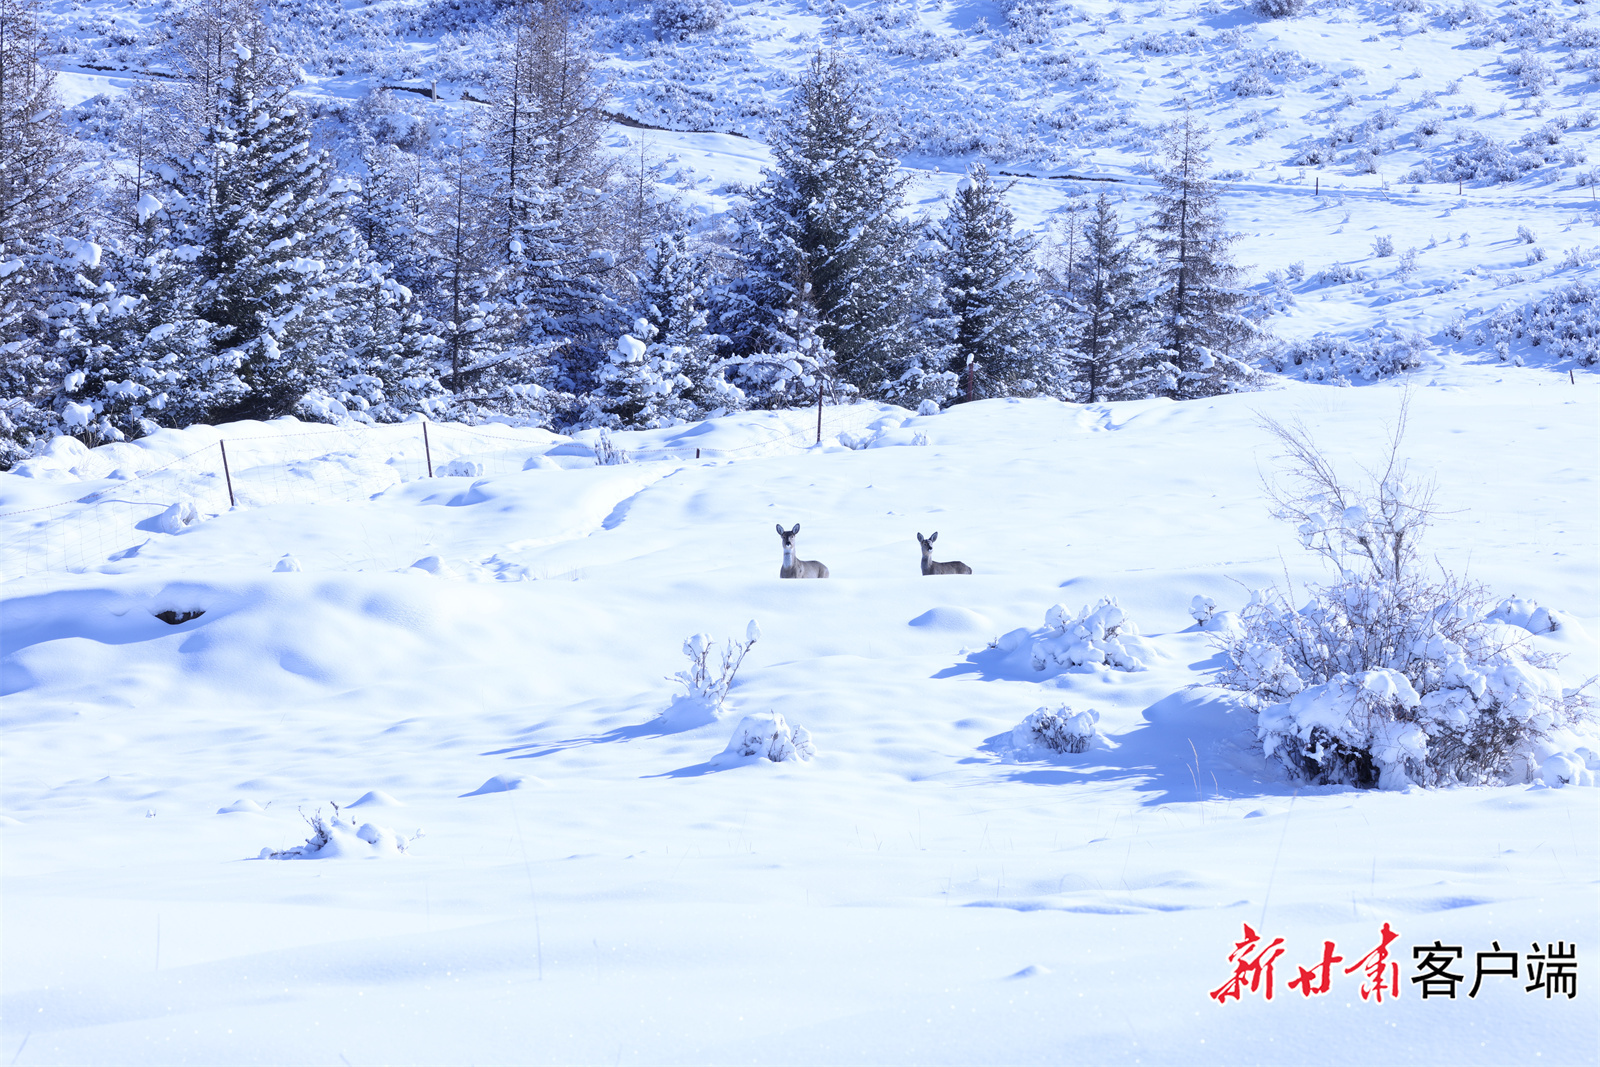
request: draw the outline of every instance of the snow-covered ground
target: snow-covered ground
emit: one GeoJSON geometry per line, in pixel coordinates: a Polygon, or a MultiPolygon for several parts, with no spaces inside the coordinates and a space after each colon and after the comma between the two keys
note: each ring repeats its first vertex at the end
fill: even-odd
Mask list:
{"type": "MultiPolygon", "coordinates": [[[[1258,477],[1276,462],[1256,413],[1303,419],[1344,468],[1375,458],[1402,392],[1294,384],[1206,402],[1104,405],[987,401],[931,416],[870,406],[826,410],[825,445],[806,448],[814,414],[754,415],[615,438],[635,461],[596,467],[591,443],[502,428],[488,450],[457,428],[430,426],[434,465],[478,463],[482,476],[427,478],[414,449],[420,423],[347,433],[321,454],[301,423],[167,431],[139,443],[38,460],[0,482],[6,512],[116,486],[220,438],[277,447],[281,465],[243,461],[239,484],[289,487],[230,510],[212,482],[163,474],[200,517],[174,534],[149,525],[78,572],[39,571],[4,588],[4,1053],[15,1063],[331,1062],[1590,1062],[1600,1030],[1591,1000],[1600,790],[1534,785],[1393,793],[1292,785],[1261,758],[1250,715],[1204,684],[1218,654],[1187,613],[1195,594],[1235,609],[1261,584],[1328,577],[1267,512],[1258,477]],[[1476,952],[1577,944],[1577,999],[1524,992],[1529,978],[1486,977],[1477,997],[1419,999],[1413,946],[1461,945],[1469,985],[1476,952]],[[1111,596],[1138,625],[1143,672],[1036,670],[1018,652],[1058,602],[1072,612],[1111,596]],[[687,636],[740,637],[752,618],[762,630],[715,722],[673,704],[687,636]],[[1012,729],[1037,708],[1099,711],[1099,739],[1077,756],[1011,750],[1012,729]],[[779,763],[724,754],[740,718],[771,712],[810,732],[815,759],[779,763]],[[1244,924],[1283,943],[1273,993],[1216,1003],[1244,924]],[[1389,923],[1400,996],[1364,1001],[1355,964],[1389,923]],[[799,554],[831,568],[828,581],[781,582],[777,524],[800,524],[799,554]],[[314,862],[257,858],[302,844],[335,802],[352,820],[314,862]],[[1328,993],[1307,998],[1287,984],[1329,940],[1341,956],[1328,993]],[[922,577],[914,535],[938,530],[936,558],[965,560],[972,576],[922,577]],[[176,627],[153,616],[204,610],[176,627]]],[[[1593,379],[1468,367],[1414,394],[1407,452],[1450,512],[1430,534],[1430,551],[1490,587],[1568,612],[1576,624],[1532,641],[1564,654],[1567,685],[1600,671],[1600,522],[1595,509],[1600,403],[1593,379]]],[[[68,532],[95,508],[72,503],[47,523],[68,532]]],[[[33,515],[5,519],[9,560],[33,515]]]]}
{"type": "MultiPolygon", "coordinates": [[[[1591,1063],[1594,1056],[1600,789],[1524,786],[1397,792],[1295,786],[1261,757],[1250,714],[1204,683],[1220,657],[1187,611],[1196,594],[1237,610],[1255,587],[1330,577],[1265,506],[1276,450],[1257,416],[1303,420],[1346,472],[1377,459],[1403,390],[1273,381],[1261,392],[1178,405],[983,401],[930,417],[873,405],[826,409],[820,448],[812,412],[750,413],[667,430],[612,435],[630,463],[595,466],[596,437],[498,425],[336,428],[285,421],[175,430],[89,452],[67,440],[0,479],[0,849],[0,1056],[12,1063],[862,1062],[1591,1063]],[[1141,672],[1033,670],[1025,648],[1056,603],[1073,613],[1113,596],[1140,629],[1141,672]],[[761,629],[715,722],[674,700],[690,635],[739,638],[753,618],[761,629]],[[1578,997],[1524,992],[1531,978],[1488,977],[1469,999],[1476,954],[1578,945],[1578,997]],[[1100,713],[1088,751],[1054,756],[1010,748],[1014,728],[1038,708],[1100,713]],[[1274,992],[1216,1003],[1244,924],[1283,943],[1274,992]],[[810,733],[814,759],[779,763],[725,753],[742,718],[770,713],[810,733]],[[1413,947],[1462,946],[1458,997],[1420,999],[1413,947]],[[1357,963],[1388,923],[1400,996],[1364,1000],[1357,963]],[[832,574],[825,582],[780,582],[779,522],[832,574]],[[1328,942],[1343,956],[1326,994],[1307,997],[1287,984],[1328,942]],[[921,577],[915,535],[937,532],[936,558],[965,560],[972,576],[921,577]],[[312,835],[303,812],[331,828],[323,859],[264,860],[312,835]]],[[[650,145],[708,233],[768,159],[758,134],[819,40],[857,55],[906,127],[913,207],[933,210],[973,157],[1019,175],[1009,201],[1031,228],[1108,189],[1129,222],[1141,215],[1156,127],[1190,102],[1212,124],[1237,256],[1280,307],[1265,325],[1286,339],[1400,328],[1433,344],[1413,375],[1408,456],[1438,481],[1443,514],[1425,550],[1488,587],[1563,611],[1574,624],[1529,641],[1561,654],[1568,686],[1600,671],[1600,389],[1592,370],[1515,335],[1496,353],[1495,310],[1595,276],[1593,186],[1580,186],[1595,139],[1591,21],[1577,5],[1313,4],[1306,17],[1271,23],[1221,5],[1080,3],[1040,41],[1003,28],[1018,3],[750,3],[712,41],[667,48],[646,38],[638,5],[615,3],[605,47],[620,113],[673,130],[613,129],[616,148],[650,145]],[[1508,144],[1561,119],[1560,146],[1518,182],[1410,182],[1406,175],[1476,130],[1508,144]],[[1526,50],[1555,78],[1535,98],[1505,66],[1526,50]],[[1293,162],[1337,124],[1353,132],[1322,165],[1293,162]]],[[[441,85],[441,103],[394,93],[438,137],[465,119],[492,45],[476,20],[487,3],[320,5],[274,3],[309,54],[303,91],[336,118],[376,84],[441,85]]],[[[59,84],[87,134],[107,130],[170,5],[59,1],[51,25],[70,35],[59,84]]]]}

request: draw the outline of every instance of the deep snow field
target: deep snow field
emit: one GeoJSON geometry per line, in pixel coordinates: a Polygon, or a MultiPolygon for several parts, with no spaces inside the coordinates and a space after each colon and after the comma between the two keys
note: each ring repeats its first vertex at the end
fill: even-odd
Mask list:
{"type": "MultiPolygon", "coordinates": [[[[1267,512],[1259,479],[1276,461],[1256,413],[1304,419],[1343,469],[1374,459],[1403,392],[1293,384],[1208,402],[1105,405],[985,401],[927,417],[883,407],[829,408],[826,443],[804,448],[812,414],[751,415],[615,438],[640,459],[596,467],[585,444],[534,430],[475,454],[434,437],[434,463],[498,463],[486,477],[412,477],[396,442],[419,424],[349,434],[320,459],[305,438],[293,478],[340,487],[353,469],[390,473],[369,500],[227,506],[214,481],[188,483],[201,519],[171,535],[147,523],[120,558],[4,585],[4,1052],[14,1063],[779,1062],[1590,1062],[1600,1030],[1588,983],[1600,862],[1600,789],[1527,786],[1384,792],[1293,785],[1261,758],[1249,714],[1203,682],[1219,657],[1186,610],[1197,593],[1236,610],[1254,586],[1328,577],[1267,512]],[[1419,1000],[1410,949],[1438,939],[1473,953],[1562,940],[1579,948],[1579,997],[1550,999],[1490,976],[1476,998],[1419,1000]],[[1073,611],[1113,595],[1142,630],[1146,672],[1035,670],[1005,649],[1060,602],[1073,611]],[[762,629],[716,723],[669,716],[688,635],[741,636],[750,618],[762,629]],[[1362,1000],[1358,973],[1309,1000],[1285,985],[1331,939],[1351,964],[1376,945],[1384,922],[1398,934],[1399,999],[1362,1000]],[[1080,755],[1017,759],[1004,748],[1011,729],[1037,707],[1097,709],[1105,742],[1080,755]],[[1214,1002],[1242,923],[1285,943],[1273,997],[1214,1002]],[[771,710],[811,732],[812,762],[719,759],[741,716],[771,710]],[[339,838],[341,855],[302,862],[256,858],[306,841],[308,814],[373,794],[354,819],[411,840],[339,838]],[[828,581],[781,582],[776,523],[801,524],[800,553],[830,566],[828,581]],[[938,558],[965,560],[973,576],[922,577],[913,534],[936,531],[938,558]],[[203,610],[172,627],[153,612],[203,610]]],[[[1488,585],[1570,613],[1577,624],[1531,641],[1563,653],[1569,686],[1600,669],[1596,384],[1526,367],[1500,376],[1462,368],[1461,383],[1415,389],[1407,451],[1450,510],[1429,536],[1438,560],[1488,585]]],[[[37,462],[0,480],[6,510],[104,487],[214,440],[320,430],[287,421],[178,432],[37,462]]],[[[238,489],[271,484],[262,465],[241,464],[238,489]]]]}
{"type": "MultiPolygon", "coordinates": [[[[1236,611],[1257,587],[1332,577],[1266,509],[1278,452],[1258,418],[1303,419],[1345,473],[1377,460],[1408,386],[1412,469],[1437,476],[1442,514],[1425,547],[1444,566],[1564,613],[1574,624],[1529,641],[1561,654],[1568,686],[1600,671],[1600,388],[1593,371],[1512,338],[1506,362],[1474,338],[1497,309],[1596,275],[1592,162],[1550,163],[1514,183],[1406,182],[1460,127],[1510,143],[1565,115],[1564,145],[1594,148],[1593,44],[1478,34],[1525,24],[1525,7],[1487,4],[1454,26],[1449,5],[1320,4],[1299,20],[1264,22],[1232,6],[1084,2],[1046,44],[973,28],[1005,22],[1003,3],[845,4],[744,2],[714,43],[663,50],[622,26],[604,41],[620,113],[679,132],[614,127],[619,151],[647,144],[708,233],[769,158],[757,135],[819,39],[889,65],[878,86],[906,122],[914,208],[932,211],[974,157],[1020,175],[1009,202],[1031,228],[1109,188],[1128,222],[1142,213],[1155,127],[1190,103],[1212,124],[1237,259],[1280,304],[1265,326],[1285,339],[1398,327],[1434,345],[1406,380],[1342,388],[1270,377],[1264,391],[1189,403],[980,402],[928,416],[872,404],[826,409],[820,447],[813,412],[751,413],[613,438],[632,461],[597,467],[595,437],[500,425],[334,428],[286,421],[174,430],[89,451],[68,440],[0,478],[0,1058],[9,1063],[1586,1063],[1596,1055],[1600,789],[1524,786],[1393,792],[1298,786],[1262,758],[1250,714],[1205,682],[1220,657],[1187,610],[1197,594],[1236,611]],[[1577,944],[1578,997],[1523,992],[1529,978],[1486,977],[1477,997],[1419,999],[1413,946],[1462,945],[1468,985],[1476,952],[1577,944]],[[1032,670],[1022,633],[1111,596],[1141,628],[1144,672],[1032,670]],[[752,619],[762,631],[714,723],[674,708],[686,637],[739,637],[752,619]],[[1099,711],[1101,743],[1080,755],[1016,758],[1006,739],[1037,707],[1099,711]],[[782,763],[722,756],[742,716],[771,711],[810,732],[815,759],[782,763]],[[1273,993],[1216,1003],[1244,924],[1284,943],[1273,993]],[[1388,923],[1400,996],[1364,1000],[1354,964],[1388,923]],[[315,861],[259,859],[301,844],[334,802],[358,825],[315,861]],[[776,523],[801,524],[800,555],[829,565],[826,582],[782,582],[776,523]],[[1306,998],[1287,984],[1330,940],[1344,958],[1326,994],[1306,998]],[[1336,122],[1364,131],[1320,168],[1291,161],[1336,122]],[[965,560],[972,576],[921,577],[914,534],[937,532],[936,558],[965,560]],[[1525,48],[1556,77],[1536,100],[1505,69],[1525,48]],[[1449,116],[1432,148],[1406,134],[1424,118],[1449,116]],[[851,17],[916,15],[879,32],[851,17]],[[1319,275],[1339,263],[1364,276],[1337,283],[1319,275]],[[1352,156],[1373,137],[1379,170],[1352,156]],[[1404,124],[1366,123],[1387,104],[1404,124]],[[1262,280],[1302,261],[1300,280],[1262,280]],[[174,627],[153,614],[202,611],[174,627]]],[[[441,85],[443,102],[392,94],[427,139],[464,122],[486,47],[472,26],[446,33],[447,4],[296,4],[310,97],[336,113],[378,84],[441,85]]],[[[71,37],[58,84],[87,131],[112,121],[166,3],[59,1],[50,15],[71,37]]],[[[1586,31],[1585,7],[1550,7],[1586,31]]]]}

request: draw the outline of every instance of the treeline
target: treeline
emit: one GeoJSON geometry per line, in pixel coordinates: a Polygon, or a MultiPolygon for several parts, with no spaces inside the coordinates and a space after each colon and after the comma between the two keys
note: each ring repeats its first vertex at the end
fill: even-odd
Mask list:
{"type": "Polygon", "coordinates": [[[419,411],[441,419],[512,418],[556,426],[650,427],[746,407],[780,407],[854,395],[908,404],[1036,394],[1083,401],[1208,395],[1245,386],[1251,330],[1204,156],[1203,126],[1176,124],[1148,218],[1130,230],[1104,195],[1091,211],[1073,212],[1046,245],[1018,230],[1001,186],[974,164],[939,219],[906,215],[907,177],[888,148],[888,131],[840,56],[817,53],[770,140],[774,163],[715,233],[698,235],[678,204],[663,200],[649,159],[624,159],[604,149],[606,89],[580,25],[560,0],[507,7],[499,73],[470,124],[439,137],[395,135],[397,123],[346,123],[347,151],[324,151],[309,107],[290,92],[299,74],[252,0],[202,0],[180,11],[160,59],[174,77],[151,79],[120,100],[110,165],[68,134],[44,59],[49,47],[30,0],[0,0],[0,467],[8,467],[54,435],[70,434],[91,445],[144,435],[159,427],[283,416],[392,422],[419,411]]]}

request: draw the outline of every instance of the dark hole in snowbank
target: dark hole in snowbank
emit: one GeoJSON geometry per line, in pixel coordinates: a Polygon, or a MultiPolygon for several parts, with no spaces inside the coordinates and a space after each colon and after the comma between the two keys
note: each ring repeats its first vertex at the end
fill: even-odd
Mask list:
{"type": "Polygon", "coordinates": [[[203,609],[184,611],[169,609],[154,613],[155,617],[168,624],[176,626],[199,617],[206,613],[203,609]]]}

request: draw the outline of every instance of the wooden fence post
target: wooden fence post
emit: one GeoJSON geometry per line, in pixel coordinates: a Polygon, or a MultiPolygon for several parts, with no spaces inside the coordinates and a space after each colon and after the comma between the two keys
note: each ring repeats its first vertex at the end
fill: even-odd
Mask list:
{"type": "Polygon", "coordinates": [[[236,507],[236,500],[231,480],[231,474],[226,453],[225,442],[219,440],[219,446],[228,490],[230,499],[230,507],[236,507]]]}

